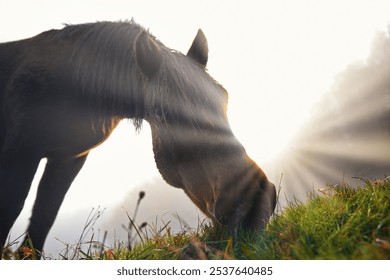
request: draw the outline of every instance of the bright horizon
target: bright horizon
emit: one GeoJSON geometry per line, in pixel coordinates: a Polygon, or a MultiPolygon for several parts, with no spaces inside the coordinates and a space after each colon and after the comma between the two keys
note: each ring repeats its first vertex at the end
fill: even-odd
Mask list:
{"type": "MultiPolygon", "coordinates": [[[[186,53],[198,28],[202,28],[208,40],[210,50],[208,68],[211,75],[229,91],[228,117],[234,133],[247,150],[248,154],[268,173],[267,163],[281,153],[310,116],[312,107],[331,87],[337,74],[353,61],[365,59],[369,54],[372,40],[376,32],[385,30],[390,22],[390,2],[386,1],[266,1],[198,1],[196,5],[184,5],[182,1],[91,1],[49,1],[6,1],[0,0],[0,43],[30,37],[49,29],[61,29],[64,23],[73,24],[106,20],[116,21],[132,18],[146,28],[168,47],[186,53]]],[[[146,122],[138,136],[130,123],[125,121],[117,129],[108,141],[91,152],[86,164],[72,186],[60,211],[60,215],[71,215],[98,205],[112,205],[120,203],[129,191],[154,180],[160,176],[155,166],[152,152],[150,131],[146,122]]],[[[31,204],[33,198],[30,194],[27,205],[31,204]]],[[[23,210],[25,218],[29,210],[23,210]]],[[[33,185],[40,179],[37,175],[33,185]]],[[[85,218],[88,213],[79,214],[85,218]]],[[[269,178],[276,183],[277,178],[269,178]]],[[[37,174],[41,174],[43,165],[37,174]]]]}

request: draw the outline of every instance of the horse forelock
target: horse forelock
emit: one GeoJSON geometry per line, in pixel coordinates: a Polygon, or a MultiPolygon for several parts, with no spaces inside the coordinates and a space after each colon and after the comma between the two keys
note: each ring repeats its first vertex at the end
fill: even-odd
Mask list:
{"type": "Polygon", "coordinates": [[[137,128],[140,128],[143,119],[157,116],[165,119],[169,117],[180,119],[197,126],[202,122],[224,118],[224,111],[223,107],[226,102],[226,92],[205,70],[183,54],[166,47],[141,26],[132,20],[117,22],[101,22],[67,26],[57,35],[71,40],[73,49],[71,61],[74,65],[73,78],[81,87],[84,95],[88,98],[90,105],[109,114],[132,118],[137,128]],[[135,44],[137,40],[152,40],[158,47],[162,60],[161,67],[153,78],[145,77],[136,62],[135,44]],[[148,36],[138,36],[145,31],[148,36]]]}

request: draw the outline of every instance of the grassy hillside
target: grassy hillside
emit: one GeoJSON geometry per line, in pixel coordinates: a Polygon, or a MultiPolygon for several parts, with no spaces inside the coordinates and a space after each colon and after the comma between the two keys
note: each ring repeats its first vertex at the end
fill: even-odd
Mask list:
{"type": "MultiPolygon", "coordinates": [[[[170,234],[169,225],[160,230],[152,229],[146,230],[145,223],[142,229],[135,230],[134,223],[131,235],[138,235],[141,241],[129,248],[123,243],[119,243],[113,248],[107,248],[103,242],[90,241],[67,247],[59,257],[61,259],[277,259],[390,259],[390,180],[388,176],[388,179],[364,182],[357,188],[351,188],[347,186],[327,186],[319,192],[309,194],[306,202],[302,203],[298,201],[291,202],[282,214],[274,216],[265,231],[260,233],[239,232],[233,237],[222,227],[215,227],[208,224],[202,224],[197,231],[184,231],[178,234],[170,234]]],[[[88,224],[93,224],[99,215],[92,216],[88,224]]],[[[8,251],[6,258],[19,258],[8,251]]]]}
{"type": "Polygon", "coordinates": [[[322,194],[309,194],[308,200],[304,203],[293,201],[281,214],[274,217],[264,232],[255,234],[246,232],[239,232],[233,239],[224,228],[204,225],[196,232],[187,232],[171,235],[167,229],[164,234],[157,233],[147,238],[130,250],[123,248],[111,249],[96,257],[101,257],[111,259],[390,259],[390,179],[372,181],[366,181],[358,188],[351,188],[347,186],[336,187],[328,186],[322,190],[322,194]]]}

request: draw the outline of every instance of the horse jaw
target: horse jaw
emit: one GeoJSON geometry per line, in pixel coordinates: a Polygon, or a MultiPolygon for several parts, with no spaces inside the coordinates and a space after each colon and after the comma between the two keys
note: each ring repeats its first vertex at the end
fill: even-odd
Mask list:
{"type": "Polygon", "coordinates": [[[274,185],[268,181],[267,177],[254,161],[248,157],[243,147],[238,143],[227,151],[212,153],[213,157],[208,156],[211,151],[183,148],[171,138],[157,134],[158,129],[152,127],[153,141],[153,147],[156,164],[160,173],[166,182],[174,187],[181,188],[199,209],[215,222],[225,225],[231,230],[242,228],[254,230],[259,230],[264,228],[274,210],[276,201],[276,191],[274,185]]]}

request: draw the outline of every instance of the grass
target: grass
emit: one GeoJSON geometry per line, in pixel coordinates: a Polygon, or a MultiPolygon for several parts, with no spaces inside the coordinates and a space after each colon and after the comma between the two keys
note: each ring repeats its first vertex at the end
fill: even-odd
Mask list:
{"type": "Polygon", "coordinates": [[[251,248],[254,253],[252,257],[262,259],[390,259],[390,180],[379,180],[372,182],[366,181],[363,186],[356,188],[351,188],[347,186],[334,187],[328,186],[323,196],[311,194],[308,200],[305,204],[298,202],[290,203],[289,207],[272,221],[264,233],[260,235],[251,248]]]}
{"type": "MultiPolygon", "coordinates": [[[[106,248],[103,243],[91,250],[91,242],[88,250],[73,254],[76,258],[95,259],[211,259],[274,259],[278,260],[295,259],[390,259],[390,182],[389,177],[383,180],[365,181],[357,188],[352,188],[348,186],[328,186],[321,190],[322,194],[318,193],[310,193],[306,202],[291,201],[281,214],[275,215],[264,231],[259,233],[255,233],[240,231],[235,237],[230,236],[225,228],[204,223],[195,230],[185,230],[177,234],[171,234],[168,224],[161,231],[151,227],[147,233],[143,230],[137,230],[136,234],[140,236],[140,241],[130,246],[117,244],[114,248],[106,248]]],[[[129,236],[136,233],[131,233],[132,220],[129,216],[129,236]]],[[[66,260],[72,255],[61,257],[66,260]]]]}
{"type": "Polygon", "coordinates": [[[305,203],[297,201],[290,202],[282,214],[275,216],[263,233],[240,232],[234,238],[229,235],[225,228],[204,224],[195,232],[172,235],[168,232],[163,235],[157,235],[134,247],[130,253],[125,250],[113,250],[113,258],[122,259],[265,259],[390,259],[390,180],[366,181],[358,188],[352,188],[348,186],[340,186],[336,187],[328,186],[322,190],[322,195],[311,193],[305,203]]]}

